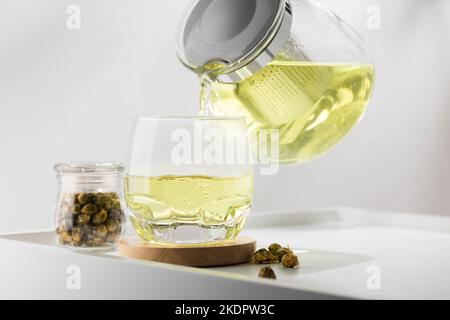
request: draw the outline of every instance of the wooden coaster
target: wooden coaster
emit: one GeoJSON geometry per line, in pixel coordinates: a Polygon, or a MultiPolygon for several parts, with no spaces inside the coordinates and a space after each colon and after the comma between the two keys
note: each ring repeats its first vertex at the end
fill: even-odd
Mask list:
{"type": "Polygon", "coordinates": [[[120,254],[127,257],[152,261],[181,265],[196,267],[207,267],[232,265],[250,262],[254,253],[256,248],[256,241],[248,237],[238,237],[236,240],[211,242],[203,244],[170,244],[154,243],[145,241],[136,236],[122,239],[118,242],[118,247],[120,254]]]}

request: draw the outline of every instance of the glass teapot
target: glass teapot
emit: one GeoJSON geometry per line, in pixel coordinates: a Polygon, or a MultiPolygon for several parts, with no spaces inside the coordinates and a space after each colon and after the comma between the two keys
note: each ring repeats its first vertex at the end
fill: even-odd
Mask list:
{"type": "Polygon", "coordinates": [[[299,164],[312,160],[329,150],[345,136],[361,118],[369,101],[373,86],[374,70],[364,49],[362,37],[333,13],[310,0],[194,0],[189,5],[182,19],[178,33],[177,54],[182,63],[202,78],[201,113],[223,116],[245,116],[251,137],[267,139],[268,143],[258,144],[274,149],[265,153],[271,160],[286,164],[299,164]]]}

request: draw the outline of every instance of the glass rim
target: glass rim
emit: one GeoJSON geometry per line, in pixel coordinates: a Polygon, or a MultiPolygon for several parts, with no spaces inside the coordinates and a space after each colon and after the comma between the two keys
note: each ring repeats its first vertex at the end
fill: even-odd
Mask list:
{"type": "Polygon", "coordinates": [[[119,162],[107,162],[85,161],[80,161],[78,162],[64,162],[58,163],[54,165],[54,170],[59,174],[120,174],[124,172],[125,168],[124,164],[119,162]]]}
{"type": "Polygon", "coordinates": [[[146,116],[142,117],[137,117],[136,120],[139,121],[194,121],[245,121],[245,117],[243,116],[147,116],[149,117],[146,116]]]}

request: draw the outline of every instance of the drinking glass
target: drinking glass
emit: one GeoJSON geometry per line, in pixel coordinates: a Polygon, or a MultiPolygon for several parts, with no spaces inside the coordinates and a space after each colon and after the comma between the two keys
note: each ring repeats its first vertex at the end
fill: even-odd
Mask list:
{"type": "Polygon", "coordinates": [[[241,231],[252,203],[253,176],[245,120],[239,117],[157,117],[155,118],[139,118],[136,122],[131,154],[125,179],[125,192],[130,220],[138,234],[145,240],[173,243],[200,243],[218,240],[233,240],[241,231]]]}

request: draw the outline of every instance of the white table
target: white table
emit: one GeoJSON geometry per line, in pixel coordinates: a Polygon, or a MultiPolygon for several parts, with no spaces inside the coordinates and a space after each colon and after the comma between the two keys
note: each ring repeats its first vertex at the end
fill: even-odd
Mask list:
{"type": "Polygon", "coordinates": [[[89,299],[100,298],[143,299],[300,299],[339,298],[412,299],[416,298],[435,299],[450,299],[450,218],[425,215],[377,212],[348,208],[336,208],[298,213],[252,213],[243,234],[257,238],[259,247],[275,242],[290,245],[299,255],[303,267],[293,270],[274,265],[278,280],[258,279],[257,274],[260,266],[250,264],[206,269],[183,267],[129,259],[120,257],[117,252],[103,253],[76,252],[55,246],[53,232],[49,231],[23,233],[0,236],[0,298],[24,298],[89,299]]]}

